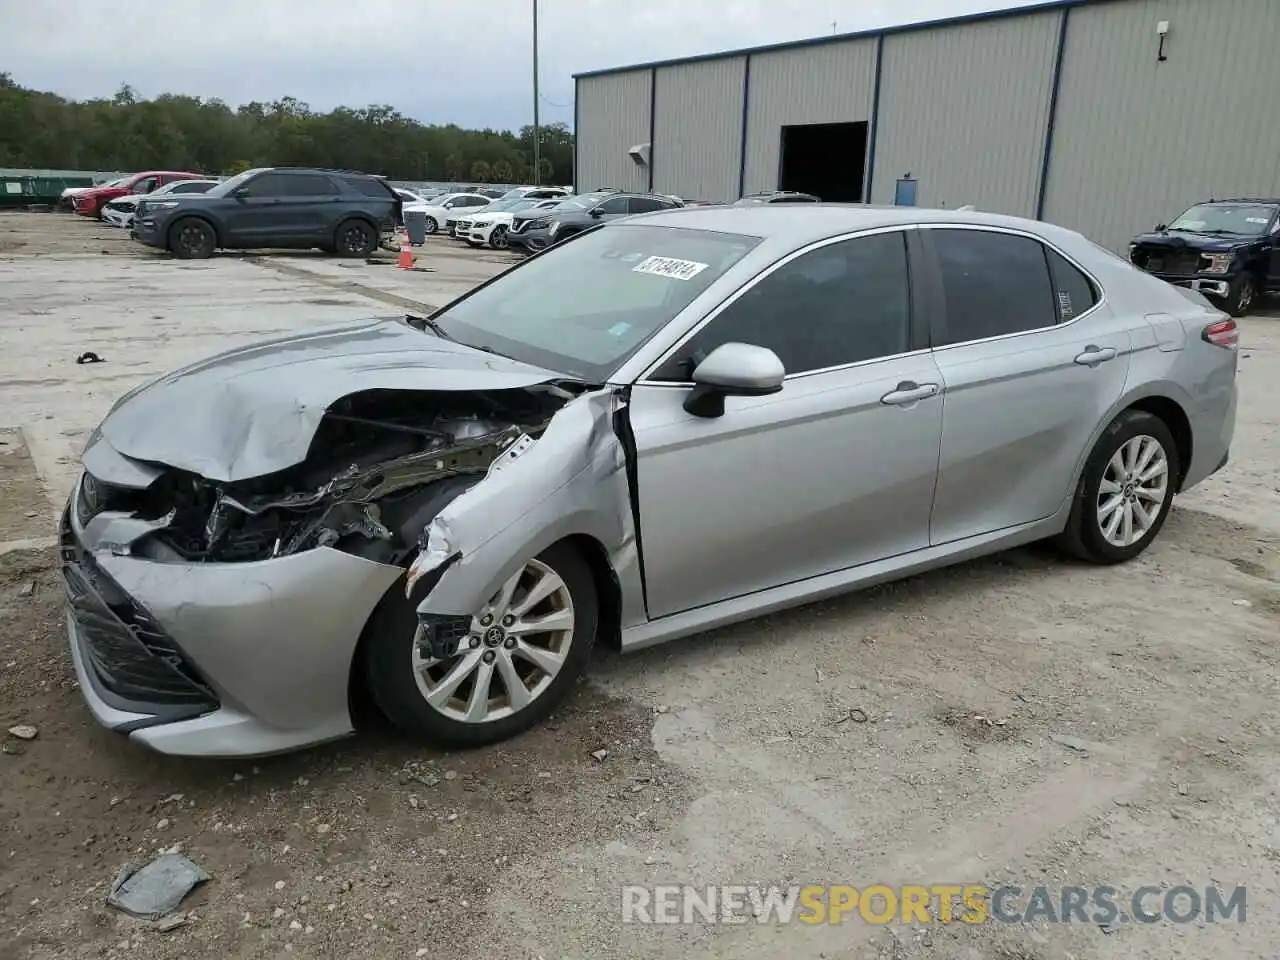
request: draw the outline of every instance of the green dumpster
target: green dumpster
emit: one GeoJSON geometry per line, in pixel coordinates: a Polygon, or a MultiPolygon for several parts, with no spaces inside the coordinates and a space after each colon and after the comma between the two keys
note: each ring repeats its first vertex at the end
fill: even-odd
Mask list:
{"type": "Polygon", "coordinates": [[[37,202],[35,198],[33,177],[24,176],[0,175],[0,208],[26,206],[37,202]]]}

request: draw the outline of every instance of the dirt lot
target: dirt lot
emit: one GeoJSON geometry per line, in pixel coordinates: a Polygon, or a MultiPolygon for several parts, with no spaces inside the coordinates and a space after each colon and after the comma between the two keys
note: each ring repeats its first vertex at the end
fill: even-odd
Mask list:
{"type": "Polygon", "coordinates": [[[397,299],[431,303],[503,267],[501,261],[433,240],[420,253],[431,273],[306,258],[218,258],[193,270],[139,251],[116,230],[53,214],[0,216],[0,352],[0,420],[0,474],[0,733],[19,723],[38,728],[35,740],[5,739],[0,768],[0,958],[591,958],[828,958],[832,960],[1067,960],[1278,956],[1280,876],[1280,320],[1254,317],[1244,325],[1238,436],[1229,470],[1181,499],[1158,542],[1139,561],[1108,571],[1066,563],[1042,548],[1021,550],[626,657],[598,655],[588,680],[552,724],[501,748],[451,755],[420,747],[375,728],[344,744],[255,763],[184,762],[152,755],[95,726],[80,701],[63,639],[56,555],[46,544],[55,509],[74,471],[74,446],[116,396],[159,369],[272,330],[381,312],[397,299]],[[1245,923],[867,925],[622,925],[623,884],[813,883],[1084,885],[1249,888],[1245,923]],[[185,902],[186,924],[164,933],[106,907],[103,897],[120,867],[177,845],[213,876],[185,902]],[[79,349],[101,352],[106,364],[74,365],[79,349]]]}

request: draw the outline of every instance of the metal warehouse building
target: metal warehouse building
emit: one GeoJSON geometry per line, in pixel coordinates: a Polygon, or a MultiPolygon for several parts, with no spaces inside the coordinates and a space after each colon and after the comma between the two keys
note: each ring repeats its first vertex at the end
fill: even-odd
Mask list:
{"type": "Polygon", "coordinates": [[[1198,199],[1280,195],[1280,113],[1275,60],[1280,33],[1280,0],[1060,0],[1004,11],[576,75],[577,189],[605,186],[722,201],[773,188],[813,192],[825,200],[955,207],[971,203],[983,210],[1044,219],[1071,227],[1118,251],[1134,233],[1169,219],[1198,199]]]}

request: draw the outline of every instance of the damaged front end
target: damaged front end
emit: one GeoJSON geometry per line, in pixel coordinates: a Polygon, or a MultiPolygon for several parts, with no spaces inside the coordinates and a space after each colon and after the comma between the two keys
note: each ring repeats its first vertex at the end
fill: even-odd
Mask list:
{"type": "Polygon", "coordinates": [[[212,481],[188,471],[168,469],[144,489],[105,488],[101,483],[81,484],[81,523],[102,509],[128,511],[146,530],[128,546],[130,554],[160,561],[211,563],[251,562],[287,556],[318,547],[330,547],[385,564],[398,565],[416,551],[430,517],[446,503],[488,473],[504,454],[512,457],[541,435],[551,417],[574,393],[552,384],[493,392],[441,393],[398,391],[369,391],[337,401],[322,418],[304,462],[270,475],[233,482],[212,481]]]}

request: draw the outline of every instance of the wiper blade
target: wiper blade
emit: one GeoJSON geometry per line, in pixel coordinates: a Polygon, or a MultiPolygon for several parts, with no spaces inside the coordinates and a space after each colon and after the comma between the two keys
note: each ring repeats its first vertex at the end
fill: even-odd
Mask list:
{"type": "Polygon", "coordinates": [[[429,330],[439,338],[456,342],[456,339],[450,335],[435,321],[429,317],[423,317],[410,315],[405,318],[409,325],[421,330],[429,330]]]}

